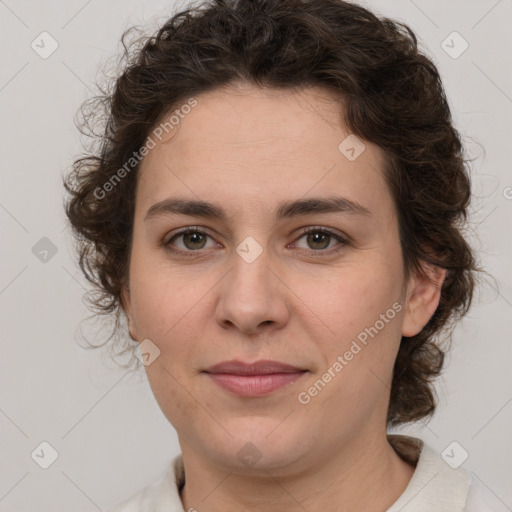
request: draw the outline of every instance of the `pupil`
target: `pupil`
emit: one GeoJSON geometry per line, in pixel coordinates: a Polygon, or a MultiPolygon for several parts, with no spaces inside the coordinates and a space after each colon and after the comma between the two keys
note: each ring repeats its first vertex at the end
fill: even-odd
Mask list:
{"type": "Polygon", "coordinates": [[[201,242],[200,237],[201,239],[201,235],[198,233],[196,233],[192,232],[194,233],[189,233],[187,236],[192,245],[196,244],[201,242]],[[189,239],[193,238],[192,239],[192,240],[189,239]]]}
{"type": "MultiPolygon", "coordinates": [[[[313,244],[321,242],[326,240],[325,239],[330,235],[328,235],[324,233],[317,233],[310,234],[313,240],[312,241],[313,244]]],[[[324,245],[320,248],[325,248],[325,245],[324,245]]]]}

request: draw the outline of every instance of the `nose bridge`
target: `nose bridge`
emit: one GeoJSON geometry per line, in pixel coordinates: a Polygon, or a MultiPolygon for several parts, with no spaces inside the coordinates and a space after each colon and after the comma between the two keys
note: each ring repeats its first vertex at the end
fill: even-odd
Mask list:
{"type": "MultiPolygon", "coordinates": [[[[236,250],[236,254],[233,259],[233,269],[232,273],[233,281],[233,290],[241,299],[246,295],[255,295],[260,299],[266,297],[270,291],[269,289],[272,285],[269,279],[269,267],[271,263],[268,250],[263,250],[262,246],[255,246],[255,242],[249,240],[241,243],[236,250]]],[[[254,300],[253,296],[250,300],[254,300]]]]}
{"type": "Polygon", "coordinates": [[[233,255],[233,264],[232,269],[222,287],[217,308],[217,320],[222,326],[233,325],[242,331],[253,332],[260,325],[271,323],[278,325],[286,321],[287,313],[286,297],[278,279],[273,274],[277,271],[272,269],[272,260],[270,252],[265,249],[252,237],[247,237],[237,246],[236,251],[233,255]]]}

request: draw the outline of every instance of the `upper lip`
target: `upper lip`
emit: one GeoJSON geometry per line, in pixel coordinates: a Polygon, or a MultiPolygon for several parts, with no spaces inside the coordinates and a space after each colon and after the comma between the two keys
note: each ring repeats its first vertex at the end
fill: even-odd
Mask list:
{"type": "Polygon", "coordinates": [[[239,375],[260,375],[280,373],[295,373],[305,371],[305,370],[288,364],[270,360],[262,360],[251,363],[246,363],[242,361],[234,360],[229,361],[224,361],[210,367],[205,371],[208,373],[221,373],[239,375]]]}

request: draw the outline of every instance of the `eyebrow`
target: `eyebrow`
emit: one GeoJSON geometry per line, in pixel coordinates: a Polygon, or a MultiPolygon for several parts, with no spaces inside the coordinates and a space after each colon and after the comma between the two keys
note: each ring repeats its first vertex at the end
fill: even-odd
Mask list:
{"type": "MultiPolygon", "coordinates": [[[[292,218],[309,214],[330,213],[342,213],[354,215],[372,216],[372,214],[370,210],[357,202],[343,197],[329,197],[325,198],[312,198],[283,202],[278,205],[274,213],[275,219],[279,220],[287,218],[292,218]]],[[[197,200],[192,200],[177,198],[168,198],[151,206],[147,211],[144,219],[145,221],[159,216],[173,214],[178,214],[203,218],[208,218],[225,222],[227,218],[227,213],[220,205],[208,202],[197,200]]]]}

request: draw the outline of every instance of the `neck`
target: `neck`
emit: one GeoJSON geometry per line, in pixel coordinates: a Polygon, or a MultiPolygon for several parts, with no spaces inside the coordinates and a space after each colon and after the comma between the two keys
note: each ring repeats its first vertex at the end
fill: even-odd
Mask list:
{"type": "Polygon", "coordinates": [[[207,508],[209,512],[265,511],[293,512],[304,510],[311,512],[349,512],[359,510],[370,512],[382,512],[391,506],[405,490],[414,472],[414,468],[399,457],[384,436],[372,442],[355,440],[337,451],[332,450],[327,457],[320,458],[306,469],[295,471],[255,469],[253,474],[247,474],[225,471],[193,450],[186,444],[181,444],[186,476],[186,482],[182,492],[182,501],[185,510],[199,510],[207,508]]]}

